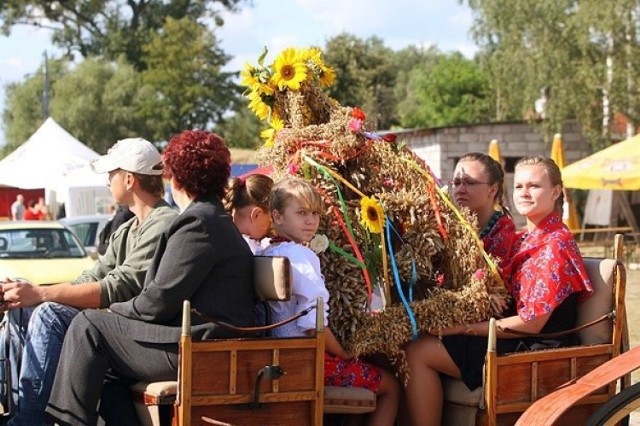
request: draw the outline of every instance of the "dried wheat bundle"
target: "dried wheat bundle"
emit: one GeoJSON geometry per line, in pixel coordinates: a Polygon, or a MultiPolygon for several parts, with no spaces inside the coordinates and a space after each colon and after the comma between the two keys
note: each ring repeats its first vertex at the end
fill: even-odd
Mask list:
{"type": "Polygon", "coordinates": [[[367,132],[365,114],[359,109],[340,105],[322,91],[321,86],[331,82],[332,72],[323,62],[319,50],[313,49],[286,49],[269,68],[260,59],[258,66],[248,66],[244,73],[245,82],[250,90],[251,108],[273,126],[263,134],[268,142],[259,150],[258,161],[271,167],[274,180],[295,174],[312,182],[325,199],[326,213],[321,221],[319,232],[327,238],[328,246],[319,254],[327,287],[330,293],[330,326],[344,345],[358,354],[385,353],[404,370],[403,346],[419,333],[484,320],[490,315],[490,297],[492,293],[506,294],[492,262],[483,251],[477,235],[475,219],[466,211],[458,211],[439,187],[429,168],[410,150],[395,141],[395,137],[367,132]],[[370,306],[371,292],[379,285],[384,296],[384,310],[373,313],[370,306]]]}

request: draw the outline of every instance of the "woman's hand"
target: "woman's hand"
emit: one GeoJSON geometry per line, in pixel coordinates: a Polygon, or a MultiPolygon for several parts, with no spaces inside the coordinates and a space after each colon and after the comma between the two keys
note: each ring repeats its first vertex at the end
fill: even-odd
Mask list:
{"type": "Polygon", "coordinates": [[[498,317],[502,317],[502,313],[508,308],[508,304],[507,299],[505,296],[498,294],[491,294],[489,302],[490,304],[490,308],[492,315],[498,317]]]}

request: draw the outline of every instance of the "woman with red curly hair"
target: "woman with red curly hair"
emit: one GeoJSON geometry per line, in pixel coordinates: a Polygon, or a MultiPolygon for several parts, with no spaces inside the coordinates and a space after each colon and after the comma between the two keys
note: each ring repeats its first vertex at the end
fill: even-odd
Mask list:
{"type": "MultiPolygon", "coordinates": [[[[219,135],[194,129],[172,137],[163,155],[166,174],[170,179],[174,198],[181,212],[161,238],[141,293],[129,301],[110,305],[110,311],[87,310],[78,315],[71,324],[64,342],[51,397],[47,409],[50,419],[58,424],[95,425],[98,419],[97,409],[107,371],[123,382],[177,380],[178,349],[183,300],[190,300],[193,308],[206,315],[239,326],[252,326],[254,321],[253,255],[221,203],[230,172],[230,153],[219,135]]],[[[195,340],[233,336],[232,332],[192,316],[192,335],[195,340]]],[[[117,406],[109,407],[111,400],[103,395],[99,412],[109,422],[112,412],[115,423],[124,425],[122,399],[117,406]]],[[[109,389],[114,389],[112,380],[109,389]]]]}

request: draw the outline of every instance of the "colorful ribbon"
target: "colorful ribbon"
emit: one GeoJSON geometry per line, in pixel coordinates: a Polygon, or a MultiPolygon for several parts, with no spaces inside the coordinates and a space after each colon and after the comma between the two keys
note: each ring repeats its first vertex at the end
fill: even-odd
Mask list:
{"type": "Polygon", "coordinates": [[[417,322],[415,316],[412,309],[403,292],[400,277],[391,242],[390,231],[391,225],[389,220],[387,218],[385,225],[385,232],[387,235],[387,241],[389,245],[389,252],[392,265],[392,269],[395,279],[397,283],[397,290],[402,303],[408,315],[411,326],[414,341],[418,336],[417,322]]]}

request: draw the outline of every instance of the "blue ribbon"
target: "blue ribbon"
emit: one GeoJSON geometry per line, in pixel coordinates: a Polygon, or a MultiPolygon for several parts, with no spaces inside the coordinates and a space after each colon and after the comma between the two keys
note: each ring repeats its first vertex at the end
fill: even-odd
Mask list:
{"type": "MultiPolygon", "coordinates": [[[[385,230],[387,238],[386,237],[391,266],[400,298],[409,318],[411,325],[413,337],[413,340],[416,340],[418,336],[418,332],[416,319],[410,305],[403,292],[401,284],[400,276],[394,254],[391,239],[391,230],[392,226],[388,218],[385,222],[385,230]]],[[[412,294],[411,289],[413,286],[416,275],[415,261],[412,267],[412,276],[410,286],[410,294],[412,294]]]]}

